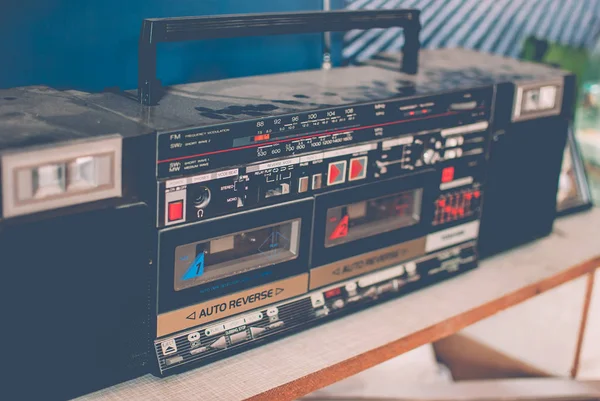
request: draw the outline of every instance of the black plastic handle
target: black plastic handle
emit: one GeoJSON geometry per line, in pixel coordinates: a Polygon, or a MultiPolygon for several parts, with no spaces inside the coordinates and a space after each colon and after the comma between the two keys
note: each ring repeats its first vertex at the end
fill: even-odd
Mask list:
{"type": "Polygon", "coordinates": [[[147,19],[143,21],[139,43],[138,76],[138,100],[145,105],[156,105],[162,91],[160,81],[156,76],[156,44],[162,42],[196,41],[206,39],[226,38],[246,36],[258,36],[347,31],[353,29],[365,29],[399,27],[403,28],[405,43],[402,50],[403,54],[401,71],[416,75],[418,67],[418,55],[420,47],[419,35],[420,31],[419,10],[411,9],[399,9],[397,10],[362,10],[324,11],[285,13],[249,14],[147,19]]]}

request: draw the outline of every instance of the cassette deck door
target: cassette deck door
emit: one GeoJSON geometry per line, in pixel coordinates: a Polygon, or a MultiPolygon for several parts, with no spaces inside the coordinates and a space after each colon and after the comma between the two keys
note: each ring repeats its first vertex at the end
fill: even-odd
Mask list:
{"type": "Polygon", "coordinates": [[[315,222],[311,268],[311,289],[361,274],[415,257],[422,256],[425,252],[425,237],[430,229],[433,211],[433,195],[437,175],[434,169],[423,172],[338,191],[318,196],[316,201],[315,222]]]}
{"type": "MultiPolygon", "coordinates": [[[[308,270],[308,260],[314,199],[305,199],[204,221],[180,227],[163,230],[160,234],[158,315],[208,301],[258,288],[267,284],[306,274],[308,270]]],[[[239,313],[239,310],[227,310],[228,315],[239,313]]],[[[294,283],[294,289],[300,284],[294,283]]],[[[217,318],[224,317],[222,313],[217,318]]]]}

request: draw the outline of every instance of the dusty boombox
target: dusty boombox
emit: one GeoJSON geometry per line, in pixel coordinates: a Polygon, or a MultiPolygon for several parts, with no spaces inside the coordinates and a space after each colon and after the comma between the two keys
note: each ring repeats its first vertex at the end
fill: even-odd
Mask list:
{"type": "MultiPolygon", "coordinates": [[[[367,11],[153,19],[144,21],[140,43],[140,92],[61,92],[46,88],[18,88],[0,93],[2,145],[2,216],[0,238],[2,265],[7,265],[2,294],[9,300],[24,299],[7,312],[16,327],[8,359],[30,375],[41,375],[58,397],[85,392],[149,372],[165,375],[241,352],[245,349],[475,268],[484,194],[495,182],[486,182],[498,89],[505,82],[484,70],[500,59],[483,55],[462,61],[482,70],[483,77],[462,76],[460,81],[434,79],[427,55],[417,73],[420,27],[416,10],[367,11]],[[403,26],[406,38],[402,66],[358,66],[161,87],[156,74],[156,43],[216,37],[315,32],[326,26],[332,31],[359,28],[403,26]]],[[[552,83],[530,84],[549,105],[548,87],[554,88],[554,105],[558,108],[565,85],[557,71],[552,83]]],[[[528,105],[529,92],[520,91],[521,101],[528,105]]],[[[469,70],[461,64],[453,73],[462,74],[469,70]]]]}

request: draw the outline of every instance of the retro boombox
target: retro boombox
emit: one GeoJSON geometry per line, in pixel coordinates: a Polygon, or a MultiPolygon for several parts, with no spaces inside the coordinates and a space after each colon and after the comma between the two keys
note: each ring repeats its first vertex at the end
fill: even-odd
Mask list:
{"type": "Polygon", "coordinates": [[[2,178],[2,219],[0,223],[0,259],[4,272],[2,283],[3,313],[11,325],[4,338],[6,359],[12,368],[11,384],[33,396],[40,390],[46,399],[71,397],[150,372],[163,376],[238,353],[245,349],[470,270],[477,266],[480,225],[502,235],[485,240],[502,249],[506,221],[525,214],[535,227],[513,226],[512,230],[548,231],[555,215],[529,215],[532,205],[555,202],[558,177],[571,109],[572,77],[564,72],[475,53],[466,57],[458,50],[423,52],[419,72],[418,10],[379,10],[155,19],[144,21],[140,43],[139,93],[123,92],[96,94],[37,87],[3,90],[0,94],[0,139],[2,178]],[[399,26],[405,29],[403,57],[383,55],[372,65],[282,74],[162,87],[156,77],[156,43],[219,37],[318,32],[326,25],[331,31],[399,26]],[[535,188],[525,181],[535,175],[535,188]]]}

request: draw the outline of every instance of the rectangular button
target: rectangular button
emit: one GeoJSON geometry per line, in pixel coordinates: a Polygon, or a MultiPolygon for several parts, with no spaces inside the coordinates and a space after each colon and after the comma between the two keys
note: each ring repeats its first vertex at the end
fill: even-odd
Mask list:
{"type": "Polygon", "coordinates": [[[262,313],[258,312],[250,315],[245,316],[244,319],[245,323],[248,324],[256,322],[261,320],[263,317],[262,313]]]}
{"type": "Polygon", "coordinates": [[[313,190],[320,189],[322,186],[322,174],[320,173],[312,176],[312,188],[313,190]]]}
{"type": "Polygon", "coordinates": [[[327,184],[329,186],[345,183],[346,179],[346,173],[347,161],[345,160],[329,163],[328,169],[327,184]]]}
{"type": "Polygon", "coordinates": [[[183,361],[183,357],[181,356],[174,356],[176,357],[172,357],[165,360],[166,365],[170,366],[181,362],[183,361]]]}
{"type": "Polygon", "coordinates": [[[299,183],[298,192],[301,193],[308,191],[308,184],[309,177],[302,177],[299,179],[299,183]]]}
{"type": "Polygon", "coordinates": [[[41,166],[33,169],[33,194],[34,198],[41,199],[50,196],[61,194],[66,190],[66,184],[65,175],[66,169],[64,164],[51,164],[47,165],[41,166]]]}
{"type": "Polygon", "coordinates": [[[230,335],[230,340],[231,344],[234,344],[245,341],[247,339],[247,335],[246,331],[245,331],[230,335]]]}
{"type": "Polygon", "coordinates": [[[350,159],[349,180],[351,181],[358,180],[366,178],[367,162],[368,158],[366,155],[361,157],[350,159]]]}
{"type": "Polygon", "coordinates": [[[241,326],[245,324],[245,322],[244,318],[239,318],[241,319],[238,319],[226,322],[223,326],[224,326],[225,330],[227,330],[241,326]]]}
{"type": "Polygon", "coordinates": [[[207,351],[207,347],[201,347],[194,349],[190,350],[190,354],[192,355],[196,355],[203,352],[207,351]]]}
{"type": "Polygon", "coordinates": [[[170,202],[168,205],[168,220],[169,222],[173,221],[180,220],[183,218],[183,200],[177,200],[179,201],[170,202]]]}
{"type": "Polygon", "coordinates": [[[175,341],[176,340],[172,338],[161,342],[162,353],[165,356],[176,353],[177,351],[177,346],[175,341]]]}

